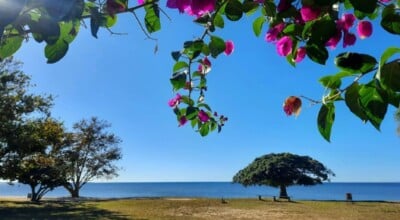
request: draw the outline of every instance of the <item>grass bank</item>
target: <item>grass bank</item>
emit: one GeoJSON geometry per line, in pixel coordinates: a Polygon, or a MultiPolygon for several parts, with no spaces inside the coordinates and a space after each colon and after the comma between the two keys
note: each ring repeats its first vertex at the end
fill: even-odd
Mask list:
{"type": "Polygon", "coordinates": [[[0,218],[5,220],[26,219],[112,219],[120,220],[131,219],[183,219],[187,220],[194,219],[271,219],[306,220],[315,219],[322,220],[327,219],[342,220],[346,219],[357,220],[396,220],[400,219],[400,203],[384,202],[356,202],[352,203],[333,201],[306,201],[284,202],[262,201],[255,199],[228,199],[226,204],[217,199],[169,199],[165,198],[159,199],[124,199],[102,200],[72,201],[44,201],[37,204],[26,201],[6,199],[8,198],[0,199],[0,218]]]}

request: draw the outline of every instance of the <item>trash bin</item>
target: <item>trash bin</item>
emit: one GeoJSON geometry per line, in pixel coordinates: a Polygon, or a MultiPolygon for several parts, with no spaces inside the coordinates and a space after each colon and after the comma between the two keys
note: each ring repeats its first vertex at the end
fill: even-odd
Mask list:
{"type": "Polygon", "coordinates": [[[28,193],[27,196],[28,199],[31,199],[32,198],[32,194],[30,193],[28,193]]]}

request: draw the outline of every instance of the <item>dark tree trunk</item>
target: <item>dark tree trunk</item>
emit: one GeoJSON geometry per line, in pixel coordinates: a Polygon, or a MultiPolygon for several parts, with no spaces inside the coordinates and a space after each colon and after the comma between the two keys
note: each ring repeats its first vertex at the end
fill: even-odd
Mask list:
{"type": "Polygon", "coordinates": [[[286,187],[285,185],[281,185],[280,188],[280,193],[279,197],[282,198],[287,198],[288,196],[287,192],[286,187]]]}
{"type": "Polygon", "coordinates": [[[74,189],[70,191],[71,197],[74,198],[79,198],[80,197],[79,193],[79,189],[74,189]]]}
{"type": "Polygon", "coordinates": [[[36,185],[30,184],[31,190],[31,196],[30,200],[33,202],[38,202],[39,200],[37,192],[35,191],[36,185]]]}
{"type": "Polygon", "coordinates": [[[67,189],[67,190],[70,194],[72,198],[78,198],[80,197],[79,192],[80,188],[79,190],[79,187],[75,187],[70,183],[68,183],[64,185],[64,188],[67,189]]]}

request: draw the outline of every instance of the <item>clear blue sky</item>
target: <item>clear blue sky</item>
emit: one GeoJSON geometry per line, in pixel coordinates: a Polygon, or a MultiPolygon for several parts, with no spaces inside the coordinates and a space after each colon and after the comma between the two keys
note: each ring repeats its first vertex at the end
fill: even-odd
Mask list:
{"type": "MultiPolygon", "coordinates": [[[[316,122],[319,106],[311,106],[305,101],[299,118],[287,117],[282,110],[283,100],[290,95],[303,95],[317,99],[323,96],[324,88],[316,81],[322,76],[336,72],[332,58],[343,50],[339,48],[333,52],[325,67],[305,60],[295,68],[291,67],[284,58],[277,55],[274,45],[254,36],[251,24],[255,17],[244,17],[240,23],[226,23],[225,30],[219,30],[216,34],[235,42],[235,52],[229,57],[223,55],[214,62],[208,79],[209,89],[205,99],[217,111],[228,116],[229,121],[220,134],[214,133],[204,138],[192,130],[191,126],[178,127],[175,117],[167,103],[174,94],[169,82],[173,64],[170,52],[181,48],[184,41],[191,40],[202,33],[202,28],[191,23],[191,17],[167,10],[173,21],[162,17],[162,30],[154,35],[158,40],[158,52],[154,54],[155,42],[146,39],[132,15],[119,16],[119,23],[111,30],[128,35],[112,35],[104,29],[99,32],[99,39],[94,39],[90,34],[90,30],[82,28],[77,38],[71,45],[67,56],[55,64],[47,64],[43,53],[44,45],[29,40],[14,57],[24,62],[23,70],[32,77],[35,84],[34,92],[52,94],[56,96],[53,116],[63,121],[69,129],[73,123],[81,119],[96,116],[113,124],[111,130],[122,139],[123,159],[117,163],[122,169],[118,178],[112,181],[230,181],[233,175],[259,156],[270,153],[287,152],[310,156],[322,162],[337,174],[331,181],[400,181],[399,171],[400,139],[396,134],[396,123],[393,118],[395,108],[390,108],[379,133],[369,124],[364,124],[349,112],[344,103],[337,105],[336,120],[333,128],[332,143],[326,142],[318,133],[316,122]]],[[[397,38],[375,32],[372,38],[358,41],[356,45],[348,50],[376,54],[381,54],[387,46],[396,44],[397,38]]]]}

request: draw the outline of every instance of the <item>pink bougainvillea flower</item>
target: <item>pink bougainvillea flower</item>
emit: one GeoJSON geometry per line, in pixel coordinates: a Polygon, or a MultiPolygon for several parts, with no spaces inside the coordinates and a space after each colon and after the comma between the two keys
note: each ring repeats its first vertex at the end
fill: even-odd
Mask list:
{"type": "Polygon", "coordinates": [[[278,40],[276,47],[277,47],[277,51],[280,56],[286,56],[292,52],[293,47],[293,43],[292,39],[288,36],[285,36],[278,40]]]}
{"type": "Polygon", "coordinates": [[[187,13],[191,15],[201,16],[206,13],[211,12],[215,10],[216,0],[167,0],[167,7],[170,8],[177,9],[182,13],[186,12],[187,13]]]}
{"type": "Polygon", "coordinates": [[[358,24],[357,28],[357,32],[360,38],[363,39],[368,37],[372,35],[373,28],[372,27],[372,23],[368,21],[360,21],[358,24]]]}
{"type": "Polygon", "coordinates": [[[225,42],[225,49],[224,53],[227,55],[230,55],[234,50],[234,45],[232,41],[229,40],[225,42]]]}
{"type": "Polygon", "coordinates": [[[138,4],[141,5],[145,3],[145,0],[138,0],[138,4]]]}
{"type": "Polygon", "coordinates": [[[346,31],[344,32],[343,43],[343,48],[347,47],[348,46],[354,45],[356,41],[356,36],[352,33],[350,33],[346,31]]]}
{"type": "Polygon", "coordinates": [[[356,19],[356,18],[353,14],[347,13],[345,14],[344,14],[340,20],[338,20],[337,24],[339,27],[340,28],[345,30],[346,31],[347,31],[353,26],[356,19]]]}
{"type": "Polygon", "coordinates": [[[302,18],[305,22],[314,20],[319,17],[321,10],[317,8],[313,8],[309,6],[304,5],[300,10],[301,16],[302,18]]]}
{"type": "Polygon", "coordinates": [[[283,108],[284,112],[289,116],[293,114],[296,116],[297,116],[300,114],[302,103],[301,99],[295,96],[290,96],[284,101],[283,108]]]}
{"type": "Polygon", "coordinates": [[[387,3],[391,1],[392,0],[378,0],[383,3],[387,3]]]}
{"type": "Polygon", "coordinates": [[[278,34],[281,33],[285,26],[285,24],[284,23],[280,23],[274,26],[275,27],[270,28],[266,34],[264,39],[268,42],[272,42],[277,40],[278,34]]]}
{"type": "Polygon", "coordinates": [[[291,7],[291,2],[288,0],[280,0],[277,6],[277,11],[280,12],[285,11],[291,7]]]}
{"type": "Polygon", "coordinates": [[[306,54],[306,49],[305,47],[301,47],[297,49],[296,58],[293,60],[297,63],[300,62],[305,58],[306,54]]]}
{"type": "Polygon", "coordinates": [[[214,11],[216,3],[216,0],[192,0],[191,3],[191,10],[193,14],[197,16],[201,16],[206,13],[214,11]]]}
{"type": "Polygon", "coordinates": [[[188,119],[184,116],[181,116],[179,119],[179,126],[182,126],[186,124],[187,120],[188,119]]]}
{"type": "Polygon", "coordinates": [[[180,94],[178,93],[175,97],[170,100],[169,99],[168,105],[171,107],[176,107],[180,102],[182,98],[180,94]]]}
{"type": "Polygon", "coordinates": [[[201,122],[207,122],[209,120],[209,116],[205,111],[201,110],[200,110],[198,114],[198,117],[201,122]]]}
{"type": "Polygon", "coordinates": [[[201,62],[198,67],[198,71],[202,74],[206,74],[210,72],[211,70],[211,63],[207,57],[205,57],[201,62]]]}
{"type": "Polygon", "coordinates": [[[115,0],[107,0],[106,3],[106,9],[109,14],[113,17],[116,13],[125,11],[127,9],[127,5],[121,2],[119,2],[115,0]]]}
{"type": "Polygon", "coordinates": [[[260,4],[263,4],[265,0],[253,0],[256,2],[260,4]]]}
{"type": "Polygon", "coordinates": [[[332,48],[330,49],[335,49],[340,40],[341,40],[342,36],[342,31],[338,29],[335,35],[330,38],[326,43],[325,45],[328,47],[332,48]]]}
{"type": "Polygon", "coordinates": [[[184,13],[189,7],[190,9],[191,4],[191,0],[167,0],[167,7],[170,8],[174,9],[178,9],[180,13],[184,13]]]}

